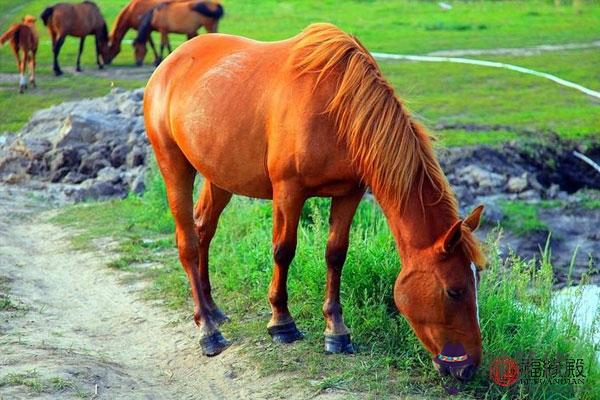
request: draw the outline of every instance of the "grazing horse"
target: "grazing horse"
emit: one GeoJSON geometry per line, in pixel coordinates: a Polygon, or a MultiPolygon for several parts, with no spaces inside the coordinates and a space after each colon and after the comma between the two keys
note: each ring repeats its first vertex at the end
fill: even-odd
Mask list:
{"type": "Polygon", "coordinates": [[[30,76],[29,81],[34,88],[36,86],[35,81],[36,51],[37,52],[39,37],[35,24],[36,18],[32,16],[28,15],[23,18],[21,23],[11,25],[5,33],[0,38],[0,44],[3,45],[9,40],[17,62],[17,66],[20,74],[19,88],[19,92],[23,94],[27,86],[27,80],[25,76],[28,62],[30,66],[30,76]],[[21,60],[20,52],[24,53],[21,60]]]}
{"type": "MultiPolygon", "coordinates": [[[[129,29],[134,28],[132,29],[138,30],[141,19],[144,14],[153,8],[162,3],[168,2],[170,0],[133,0],[119,12],[110,35],[108,53],[106,61],[108,63],[112,62],[112,61],[120,51],[123,38],[129,29]]],[[[148,35],[148,40],[155,56],[155,60],[158,60],[158,53],[155,47],[152,37],[148,35]]]]}
{"type": "Polygon", "coordinates": [[[150,36],[152,30],[160,31],[161,39],[160,54],[158,58],[158,62],[162,61],[164,49],[166,46],[170,54],[172,50],[168,37],[168,33],[178,33],[187,35],[188,39],[195,37],[199,28],[204,26],[208,33],[217,33],[219,20],[223,17],[224,11],[222,5],[214,1],[191,1],[193,2],[163,3],[149,11],[142,18],[138,31],[138,35],[134,42],[135,56],[137,65],[141,65],[146,53],[146,42],[150,36]]]}
{"type": "Polygon", "coordinates": [[[45,9],[41,16],[44,23],[48,28],[52,40],[53,52],[54,56],[53,69],[56,76],[62,75],[58,60],[58,55],[67,35],[81,38],[80,42],[76,65],[76,71],[81,71],[80,61],[85,39],[87,35],[94,35],[96,43],[96,61],[99,68],[102,69],[104,64],[104,60],[108,52],[108,33],[105,21],[97,5],[89,0],[78,4],[63,3],[59,3],[45,9]]]}
{"type": "Polygon", "coordinates": [[[427,132],[412,119],[369,53],[358,40],[330,24],[313,24],[291,39],[268,43],[227,35],[206,35],[186,42],[161,64],[149,79],[144,96],[145,126],[166,186],[169,205],[174,218],[180,260],[188,276],[195,305],[194,317],[201,330],[201,345],[204,355],[216,355],[229,345],[217,327],[225,318],[212,298],[208,272],[209,247],[220,215],[234,194],[273,200],[273,245],[274,270],[268,296],[273,313],[267,329],[275,341],[287,343],[302,338],[288,309],[286,284],[289,267],[295,253],[299,220],[304,202],[309,196],[331,197],[330,230],[326,248],[325,347],[328,352],[352,352],[349,330],[344,323],[340,301],[340,279],[348,248],[351,220],[368,185],[384,211],[403,263],[394,287],[394,302],[427,350],[438,355],[446,344],[462,344],[473,364],[451,371],[457,379],[469,380],[480,362],[482,354],[477,302],[478,267],[486,262],[473,232],[478,226],[483,207],[477,207],[466,219],[459,219],[456,200],[434,154],[427,132]],[[205,177],[198,201],[193,209],[193,188],[196,171],[205,177]]]}

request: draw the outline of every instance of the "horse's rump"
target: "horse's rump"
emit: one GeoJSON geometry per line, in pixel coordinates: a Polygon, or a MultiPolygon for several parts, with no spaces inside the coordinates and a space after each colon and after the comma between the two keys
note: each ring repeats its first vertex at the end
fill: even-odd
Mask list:
{"type": "Polygon", "coordinates": [[[191,5],[191,10],[195,11],[203,15],[217,20],[223,17],[224,13],[224,9],[221,4],[204,1],[202,1],[191,5]],[[214,10],[208,6],[209,3],[214,6],[214,10]]]}

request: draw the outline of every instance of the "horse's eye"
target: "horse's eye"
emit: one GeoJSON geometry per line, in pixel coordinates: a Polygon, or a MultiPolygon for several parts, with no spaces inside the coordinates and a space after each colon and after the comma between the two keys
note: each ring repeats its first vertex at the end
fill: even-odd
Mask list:
{"type": "Polygon", "coordinates": [[[464,291],[465,290],[459,289],[447,289],[446,292],[448,296],[454,300],[459,300],[463,297],[464,291]]]}

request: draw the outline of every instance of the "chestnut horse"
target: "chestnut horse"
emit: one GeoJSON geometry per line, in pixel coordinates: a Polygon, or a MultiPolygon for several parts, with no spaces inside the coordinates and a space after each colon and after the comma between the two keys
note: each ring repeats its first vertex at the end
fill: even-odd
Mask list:
{"type": "Polygon", "coordinates": [[[67,35],[80,38],[79,50],[76,63],[76,71],[81,71],[80,61],[85,39],[87,35],[94,35],[96,43],[96,61],[99,68],[102,69],[104,64],[104,59],[107,55],[108,51],[108,33],[105,21],[97,5],[89,0],[78,4],[64,3],[59,3],[45,9],[41,16],[44,23],[48,28],[52,41],[54,60],[53,65],[53,69],[56,76],[62,75],[58,60],[58,55],[67,35]]]}
{"type": "Polygon", "coordinates": [[[25,76],[28,63],[29,63],[30,73],[29,81],[33,87],[36,87],[35,80],[36,55],[39,41],[39,36],[35,24],[36,18],[32,16],[28,15],[23,18],[21,23],[11,25],[5,33],[0,36],[0,44],[3,45],[9,40],[15,57],[20,75],[19,86],[19,92],[22,93],[27,89],[27,80],[25,76]],[[20,53],[23,53],[23,58],[21,59],[20,53]]]}
{"type": "Polygon", "coordinates": [[[204,26],[208,33],[217,33],[219,20],[223,17],[224,11],[223,7],[218,2],[207,0],[209,1],[199,1],[171,3],[163,3],[149,11],[143,16],[138,29],[138,35],[134,42],[135,56],[137,65],[141,65],[146,53],[146,42],[150,36],[152,30],[160,31],[161,39],[160,54],[158,58],[158,63],[162,60],[165,47],[167,47],[170,54],[172,50],[168,37],[168,33],[178,33],[187,35],[188,39],[195,37],[199,28],[204,26]]]}
{"type": "MultiPolygon", "coordinates": [[[[108,54],[105,61],[110,64],[120,51],[121,47],[121,43],[128,30],[132,28],[138,30],[141,19],[144,14],[161,3],[169,2],[169,0],[132,0],[129,4],[124,7],[119,13],[116,19],[112,30],[110,34],[108,54]]],[[[158,60],[158,54],[151,36],[149,36],[148,40],[155,56],[155,60],[158,60]]]]}
{"type": "Polygon", "coordinates": [[[200,327],[202,352],[208,356],[220,353],[228,344],[217,327],[225,318],[212,298],[208,272],[209,247],[220,215],[234,194],[273,200],[273,243],[274,271],[268,295],[273,313],[267,328],[275,341],[287,343],[302,338],[288,309],[286,282],[290,265],[295,253],[299,218],[306,198],[314,196],[331,197],[330,231],[325,256],[327,267],[326,292],[323,310],[325,321],[325,343],[327,352],[352,352],[349,330],[344,323],[340,301],[340,279],[347,251],[352,218],[368,185],[384,211],[402,260],[402,268],[394,287],[394,301],[428,351],[437,355],[446,344],[463,344],[474,364],[452,372],[458,379],[471,378],[482,354],[476,291],[478,276],[475,266],[483,266],[486,261],[472,232],[477,228],[483,207],[479,206],[466,219],[459,219],[455,197],[436,159],[429,138],[423,127],[412,119],[371,56],[358,40],[330,24],[314,24],[292,39],[268,43],[227,35],[206,35],[186,42],[159,66],[147,84],[143,103],[146,129],[166,185],[168,200],[176,225],[176,238],[180,260],[187,274],[195,305],[194,319],[200,327]],[[206,177],[198,201],[193,209],[193,188],[196,171],[206,177]]]}

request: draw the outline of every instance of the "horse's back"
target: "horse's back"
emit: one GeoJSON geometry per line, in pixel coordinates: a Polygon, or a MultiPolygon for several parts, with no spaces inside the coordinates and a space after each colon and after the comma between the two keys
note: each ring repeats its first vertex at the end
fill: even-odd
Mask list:
{"type": "Polygon", "coordinates": [[[63,3],[59,3],[53,6],[53,11],[51,19],[51,23],[54,30],[63,34],[69,35],[77,37],[82,37],[94,33],[100,29],[106,24],[97,5],[91,2],[84,2],[79,4],[63,3]]]}
{"type": "Polygon", "coordinates": [[[152,141],[161,137],[174,141],[195,168],[216,185],[231,192],[252,197],[271,198],[274,181],[302,178],[303,184],[310,185],[311,177],[321,181],[330,174],[332,181],[339,181],[340,164],[347,165],[347,160],[330,153],[338,147],[332,126],[323,114],[333,86],[330,82],[321,82],[318,93],[314,89],[314,77],[299,77],[290,65],[290,54],[297,39],[268,43],[258,42],[230,35],[211,34],[190,40],[173,52],[157,69],[147,85],[145,99],[145,113],[148,132],[152,141]]]}

